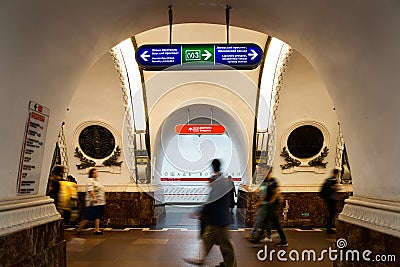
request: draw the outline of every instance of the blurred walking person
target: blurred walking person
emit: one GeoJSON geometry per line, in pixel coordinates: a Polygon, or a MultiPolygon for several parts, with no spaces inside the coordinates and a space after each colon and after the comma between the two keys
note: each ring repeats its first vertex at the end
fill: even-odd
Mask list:
{"type": "Polygon", "coordinates": [[[90,221],[95,221],[95,229],[93,233],[95,235],[101,235],[104,233],[99,229],[100,223],[100,219],[102,218],[106,202],[105,199],[105,192],[104,187],[98,180],[98,170],[94,168],[89,171],[89,177],[86,186],[85,204],[86,208],[84,219],[80,223],[77,229],[77,234],[81,234],[84,226],[90,221]]]}
{"type": "Polygon", "coordinates": [[[326,231],[327,234],[334,234],[337,232],[336,231],[332,229],[333,223],[336,213],[337,196],[337,192],[340,188],[339,183],[338,184],[340,171],[339,169],[333,169],[329,178],[327,178],[323,186],[323,193],[328,210],[327,228],[326,231]]]}
{"type": "Polygon", "coordinates": [[[228,226],[232,223],[230,211],[229,212],[230,204],[229,193],[232,189],[232,184],[224,177],[220,171],[221,162],[217,159],[213,159],[212,164],[214,173],[211,178],[212,182],[210,184],[211,189],[207,203],[204,206],[202,210],[202,214],[205,224],[205,228],[202,237],[204,244],[205,253],[203,258],[199,260],[193,259],[183,259],[188,263],[195,265],[202,265],[205,259],[214,245],[219,245],[224,261],[218,266],[223,267],[237,267],[236,258],[233,245],[230,239],[228,231],[228,226]]]}
{"type": "Polygon", "coordinates": [[[228,179],[229,182],[231,187],[232,187],[231,191],[229,193],[229,200],[230,212],[233,213],[233,210],[235,206],[235,198],[237,195],[234,183],[232,178],[233,177],[229,175],[227,179],[228,179]]]}
{"type": "Polygon", "coordinates": [[[281,226],[279,217],[278,213],[279,205],[282,203],[283,199],[279,189],[278,183],[276,179],[273,175],[273,168],[271,167],[268,174],[266,178],[267,180],[266,184],[267,188],[267,192],[264,200],[263,200],[265,207],[265,221],[261,224],[263,225],[262,230],[264,230],[258,233],[258,234],[252,242],[257,244],[262,237],[264,231],[267,231],[267,241],[271,241],[271,226],[276,229],[280,237],[280,242],[276,243],[275,246],[282,247],[287,247],[288,245],[287,241],[286,236],[281,226]]]}
{"type": "MultiPolygon", "coordinates": [[[[255,194],[257,195],[257,201],[255,205],[256,210],[255,219],[252,229],[248,236],[246,238],[251,240],[255,238],[260,230],[261,231],[262,231],[261,226],[262,228],[262,224],[265,220],[266,216],[266,206],[267,202],[265,201],[267,190],[267,178],[265,178],[259,187],[255,190],[255,194]]],[[[249,186],[243,184],[242,187],[246,189],[246,190],[250,192],[251,190],[249,186]]]]}
{"type": "Polygon", "coordinates": [[[63,216],[63,212],[60,206],[59,199],[60,185],[60,181],[64,181],[65,167],[66,166],[60,165],[56,165],[51,172],[48,182],[47,194],[50,198],[54,199],[54,204],[55,204],[58,211],[63,216]]]}

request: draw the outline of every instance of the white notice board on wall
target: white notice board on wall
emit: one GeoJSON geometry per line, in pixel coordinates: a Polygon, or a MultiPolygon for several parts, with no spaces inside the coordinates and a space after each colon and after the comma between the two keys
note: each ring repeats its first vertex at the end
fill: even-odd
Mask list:
{"type": "Polygon", "coordinates": [[[26,123],[19,167],[18,173],[17,192],[18,195],[34,195],[38,193],[44,150],[45,141],[50,111],[49,109],[31,100],[29,104],[27,121],[26,123]]]}

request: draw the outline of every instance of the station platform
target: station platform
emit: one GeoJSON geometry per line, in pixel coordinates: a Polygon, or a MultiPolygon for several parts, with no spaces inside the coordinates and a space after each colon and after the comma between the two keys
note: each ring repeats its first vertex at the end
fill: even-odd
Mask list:
{"type": "MultiPolygon", "coordinates": [[[[189,214],[194,208],[174,207],[169,207],[164,219],[154,226],[146,228],[104,229],[104,235],[97,236],[93,235],[91,227],[85,230],[82,235],[76,235],[73,228],[67,228],[64,233],[67,244],[67,266],[73,267],[106,266],[154,266],[173,267],[194,266],[184,262],[182,258],[191,258],[200,259],[202,251],[202,242],[199,237],[198,220],[190,218],[189,214]]],[[[327,235],[323,229],[304,230],[291,228],[284,229],[290,246],[284,248],[274,247],[274,243],[280,242],[278,234],[274,230],[272,236],[273,242],[255,245],[245,239],[250,230],[236,220],[230,228],[230,234],[234,244],[238,265],[247,267],[256,266],[318,266],[322,267],[333,266],[333,262],[326,256],[319,262],[318,258],[321,251],[330,247],[335,248],[336,235],[327,235]],[[307,256],[305,260],[301,260],[301,255],[303,250],[312,250],[316,252],[317,261],[309,260],[307,256]],[[288,255],[291,250],[299,251],[300,256],[298,261],[289,259],[288,255]],[[277,258],[277,253],[280,249],[286,251],[287,262],[277,258]],[[257,258],[257,253],[262,258],[266,249],[270,257],[263,261],[257,258]],[[273,248],[276,252],[271,256],[270,252],[273,248]]],[[[222,257],[218,247],[215,245],[203,266],[215,266],[222,262],[222,257]]]]}

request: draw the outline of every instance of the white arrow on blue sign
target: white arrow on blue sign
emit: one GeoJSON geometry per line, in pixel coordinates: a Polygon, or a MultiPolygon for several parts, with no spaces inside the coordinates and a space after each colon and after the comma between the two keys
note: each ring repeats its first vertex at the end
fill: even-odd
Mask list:
{"type": "MultiPolygon", "coordinates": [[[[259,65],[262,59],[263,51],[258,45],[249,43],[243,44],[211,44],[167,45],[144,45],[138,48],[136,52],[136,60],[141,67],[146,70],[162,70],[172,66],[185,66],[181,69],[229,69],[233,68],[238,69],[254,69],[259,65]]],[[[177,70],[175,67],[173,70],[177,70]]]]}
{"type": "Polygon", "coordinates": [[[147,55],[148,51],[144,51],[140,56],[144,61],[148,62],[148,59],[146,59],[150,57],[150,55],[147,55]]]}

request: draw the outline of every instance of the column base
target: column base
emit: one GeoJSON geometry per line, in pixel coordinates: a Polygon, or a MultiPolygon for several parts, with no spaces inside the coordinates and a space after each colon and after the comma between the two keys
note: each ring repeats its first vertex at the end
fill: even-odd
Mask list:
{"type": "Polygon", "coordinates": [[[360,255],[360,261],[349,260],[351,257],[350,253],[347,260],[334,262],[334,267],[357,267],[361,266],[376,267],[390,267],[399,266],[400,258],[400,238],[379,232],[363,227],[359,226],[339,220],[336,222],[337,240],[342,238],[346,240],[347,244],[344,249],[344,252],[350,250],[357,250],[360,255]],[[367,253],[367,257],[370,261],[363,260],[362,253],[367,250],[372,251],[372,254],[367,253]],[[378,255],[379,259],[374,258],[378,255]]]}
{"type": "Polygon", "coordinates": [[[15,232],[0,236],[0,266],[59,266],[61,267],[66,266],[66,242],[64,239],[64,234],[63,223],[61,219],[15,232]]]}

